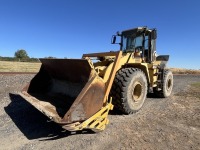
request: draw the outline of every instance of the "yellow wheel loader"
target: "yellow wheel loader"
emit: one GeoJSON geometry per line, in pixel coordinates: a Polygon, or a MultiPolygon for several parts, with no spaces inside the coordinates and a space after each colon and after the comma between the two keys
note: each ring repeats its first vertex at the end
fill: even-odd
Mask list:
{"type": "Polygon", "coordinates": [[[74,131],[86,129],[90,129],[97,132],[104,130],[109,121],[108,120],[108,113],[114,107],[125,114],[131,114],[136,112],[141,108],[144,103],[147,93],[153,92],[160,97],[167,97],[171,94],[173,86],[173,77],[172,72],[166,69],[166,64],[169,58],[169,55],[162,55],[158,56],[156,53],[156,42],[157,34],[156,29],[149,29],[146,27],[139,27],[132,29],[123,31],[117,35],[113,35],[111,43],[120,45],[120,50],[101,53],[83,54],[82,59],[40,59],[42,64],[40,70],[26,87],[25,86],[20,94],[21,96],[49,118],[60,125],[65,129],[70,131],[74,131]]]}

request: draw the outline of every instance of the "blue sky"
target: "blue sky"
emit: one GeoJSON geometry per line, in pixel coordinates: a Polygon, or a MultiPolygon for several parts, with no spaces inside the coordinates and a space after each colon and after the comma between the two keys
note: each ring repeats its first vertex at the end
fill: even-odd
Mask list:
{"type": "Polygon", "coordinates": [[[200,69],[199,61],[200,57],[200,8],[200,0],[168,0],[164,1],[156,0],[146,0],[141,1],[131,0],[77,0],[0,0],[0,56],[14,56],[14,52],[20,49],[25,49],[30,57],[34,57],[38,58],[50,56],[61,58],[67,57],[70,58],[81,58],[83,53],[100,52],[114,50],[118,50],[120,46],[110,44],[111,38],[112,35],[119,31],[132,28],[139,26],[147,26],[150,28],[157,28],[158,32],[157,47],[157,54],[169,54],[170,56],[169,67],[174,67],[196,69],[200,69]]]}

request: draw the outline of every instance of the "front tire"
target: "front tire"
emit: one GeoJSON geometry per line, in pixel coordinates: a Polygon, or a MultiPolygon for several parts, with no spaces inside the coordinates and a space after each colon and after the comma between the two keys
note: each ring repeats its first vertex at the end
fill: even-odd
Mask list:
{"type": "Polygon", "coordinates": [[[147,82],[146,77],[143,71],[137,68],[123,68],[117,72],[112,88],[110,96],[114,97],[113,98],[113,103],[115,107],[116,108],[126,114],[131,114],[136,112],[142,107],[144,102],[146,98],[147,90],[147,82]]]}

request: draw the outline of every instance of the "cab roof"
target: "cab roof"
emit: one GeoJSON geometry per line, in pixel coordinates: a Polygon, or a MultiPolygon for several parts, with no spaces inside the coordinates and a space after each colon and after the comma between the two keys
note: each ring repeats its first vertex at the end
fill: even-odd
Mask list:
{"type": "Polygon", "coordinates": [[[144,27],[139,27],[126,30],[122,31],[122,35],[129,35],[136,34],[140,34],[146,32],[144,33],[149,33],[153,30],[148,29],[145,25],[144,27]]]}

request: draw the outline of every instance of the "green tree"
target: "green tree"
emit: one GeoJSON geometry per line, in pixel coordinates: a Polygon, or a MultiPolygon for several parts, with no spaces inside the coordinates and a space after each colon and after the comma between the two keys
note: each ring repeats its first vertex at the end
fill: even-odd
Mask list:
{"type": "Polygon", "coordinates": [[[15,57],[21,59],[28,59],[29,57],[27,53],[24,49],[19,49],[21,50],[17,50],[15,53],[15,57]]]}
{"type": "Polygon", "coordinates": [[[44,58],[48,59],[55,59],[57,57],[49,56],[44,58]]]}

